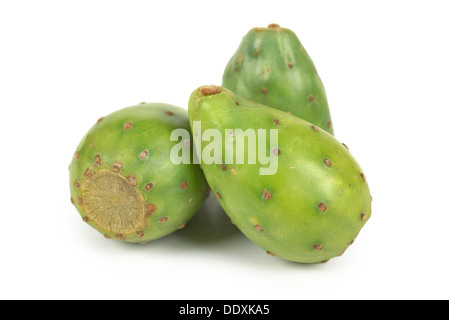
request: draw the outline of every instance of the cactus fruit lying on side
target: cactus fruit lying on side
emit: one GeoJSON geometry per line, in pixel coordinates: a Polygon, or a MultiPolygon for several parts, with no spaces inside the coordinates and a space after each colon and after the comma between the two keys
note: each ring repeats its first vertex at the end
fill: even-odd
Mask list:
{"type": "Polygon", "coordinates": [[[163,104],[140,104],[142,105],[122,109],[99,120],[81,141],[76,151],[70,166],[71,200],[85,221],[107,237],[130,242],[147,242],[167,235],[182,227],[198,210],[207,197],[209,190],[200,165],[188,164],[175,165],[170,161],[171,148],[179,142],[169,140],[173,129],[184,128],[190,132],[187,111],[174,106],[163,104]]]}
{"type": "Polygon", "coordinates": [[[251,240],[271,254],[287,260],[304,263],[324,262],[342,254],[355,239],[361,229],[371,216],[371,203],[372,199],[365,175],[346,147],[325,131],[310,123],[284,112],[247,100],[224,88],[216,86],[203,86],[193,92],[189,102],[189,115],[197,153],[203,160],[202,167],[210,187],[225,211],[240,230],[251,240]],[[238,144],[238,139],[242,139],[242,132],[248,134],[245,140],[249,140],[251,130],[261,133],[262,129],[270,130],[277,129],[277,143],[256,144],[256,154],[264,154],[273,161],[277,161],[277,172],[271,175],[261,175],[260,167],[267,167],[259,163],[253,164],[244,163],[236,165],[237,148],[228,148],[238,144]],[[220,133],[222,138],[220,149],[209,148],[212,139],[200,137],[217,129],[220,133]],[[233,159],[232,163],[216,163],[208,164],[204,161],[214,157],[218,154],[223,159],[233,159]],[[195,131],[200,121],[201,132],[195,131]],[[228,138],[232,143],[226,142],[228,138]]]}
{"type": "Polygon", "coordinates": [[[266,28],[254,28],[247,33],[234,55],[228,63],[223,76],[223,86],[243,97],[274,108],[291,113],[333,134],[333,128],[324,86],[311,59],[294,32],[288,29],[283,28],[273,23],[266,28]]]}

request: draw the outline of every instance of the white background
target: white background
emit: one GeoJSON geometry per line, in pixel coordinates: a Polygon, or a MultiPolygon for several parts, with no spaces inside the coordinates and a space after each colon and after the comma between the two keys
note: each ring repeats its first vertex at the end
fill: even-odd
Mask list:
{"type": "Polygon", "coordinates": [[[2,174],[0,185],[0,299],[447,299],[449,260],[448,147],[449,105],[449,5],[447,1],[263,1],[42,1],[0,1],[0,166],[2,174]],[[249,28],[276,23],[294,30],[314,61],[326,87],[337,138],[348,145],[365,172],[373,195],[373,216],[345,255],[322,265],[300,265],[269,256],[234,229],[213,200],[184,230],[144,246],[127,244],[105,239],[82,221],[70,203],[68,165],[79,141],[98,118],[118,109],[143,102],[165,102],[186,108],[190,93],[200,85],[219,84],[226,64],[249,28]]]}

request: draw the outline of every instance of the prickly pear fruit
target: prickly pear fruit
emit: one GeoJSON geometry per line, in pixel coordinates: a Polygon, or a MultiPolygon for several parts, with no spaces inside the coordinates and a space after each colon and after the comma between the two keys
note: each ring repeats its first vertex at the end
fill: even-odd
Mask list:
{"type": "Polygon", "coordinates": [[[274,108],[289,112],[333,134],[333,128],[325,90],[322,82],[311,59],[294,32],[288,29],[283,28],[273,23],[266,28],[254,28],[247,33],[236,52],[228,63],[223,76],[223,86],[243,97],[274,108]]]}
{"type": "Polygon", "coordinates": [[[182,128],[190,132],[187,111],[171,105],[163,104],[142,104],[120,110],[98,120],[78,146],[70,166],[71,199],[84,221],[109,238],[127,241],[144,243],[167,235],[182,227],[198,210],[207,197],[209,189],[201,169],[197,164],[173,164],[170,159],[171,148],[178,143],[170,139],[172,130],[182,128]]]}
{"type": "MultiPolygon", "coordinates": [[[[196,149],[210,187],[225,211],[240,230],[251,240],[271,254],[289,260],[304,263],[325,262],[343,253],[354,240],[371,215],[371,195],[364,173],[346,147],[325,131],[310,123],[282,111],[247,100],[222,87],[214,86],[203,86],[193,92],[189,102],[189,114],[196,149]],[[239,141],[250,140],[251,132],[261,132],[265,129],[267,144],[260,144],[262,133],[254,149],[259,158],[255,165],[246,160],[241,164],[236,163],[239,141]],[[278,166],[274,174],[260,175],[260,169],[268,165],[262,163],[260,154],[264,154],[278,166]],[[232,159],[231,163],[210,163],[218,153],[220,159],[232,159]],[[216,147],[209,147],[213,142],[216,147]]],[[[250,155],[245,148],[245,157],[250,155]]]]}

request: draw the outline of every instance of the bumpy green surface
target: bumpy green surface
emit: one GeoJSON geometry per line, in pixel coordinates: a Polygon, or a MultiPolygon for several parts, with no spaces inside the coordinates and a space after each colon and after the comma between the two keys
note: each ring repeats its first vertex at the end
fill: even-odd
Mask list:
{"type": "Polygon", "coordinates": [[[256,101],[258,103],[288,112],[314,124],[332,134],[333,128],[324,86],[311,59],[295,34],[289,29],[281,28],[277,25],[271,25],[267,28],[254,28],[245,36],[236,52],[229,62],[223,76],[223,86],[245,98],[256,101]]]}
{"type": "Polygon", "coordinates": [[[174,165],[170,160],[170,151],[177,141],[170,141],[170,135],[174,129],[181,128],[190,131],[187,111],[171,105],[161,104],[140,104],[142,105],[122,109],[99,120],[84,137],[76,150],[70,168],[71,200],[85,221],[107,237],[132,242],[145,242],[165,236],[182,227],[198,210],[207,197],[209,189],[199,165],[174,165]]]}
{"type": "MultiPolygon", "coordinates": [[[[268,143],[265,154],[278,158],[278,170],[276,174],[261,176],[258,170],[268,165],[252,164],[202,164],[203,170],[210,186],[225,211],[240,230],[250,239],[268,252],[284,259],[304,263],[324,262],[343,253],[355,239],[359,232],[371,215],[371,203],[372,199],[367,182],[362,170],[345,146],[338,142],[333,136],[313,125],[287,113],[249,101],[222,87],[206,86],[193,91],[189,103],[189,114],[192,127],[194,121],[201,121],[202,134],[209,129],[218,129],[223,137],[223,155],[230,151],[224,149],[225,129],[268,129],[278,129],[278,149],[273,151],[268,143]]],[[[201,143],[201,151],[211,142],[206,141],[201,143]]],[[[195,142],[198,154],[200,154],[200,145],[195,142]]]]}

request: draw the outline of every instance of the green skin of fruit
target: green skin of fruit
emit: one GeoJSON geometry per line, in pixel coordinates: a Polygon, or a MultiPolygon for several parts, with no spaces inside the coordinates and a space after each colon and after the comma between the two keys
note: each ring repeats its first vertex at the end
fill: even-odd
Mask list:
{"type": "MultiPolygon", "coordinates": [[[[144,104],[123,109],[102,118],[94,125],[78,146],[70,166],[71,201],[85,221],[108,238],[141,243],[160,238],[169,234],[180,228],[193,217],[207,197],[209,188],[199,165],[189,164],[174,165],[170,159],[170,151],[177,141],[170,141],[170,135],[174,129],[182,128],[190,131],[187,111],[171,105],[157,103],[153,104],[144,104]],[[134,197],[140,200],[139,193],[144,202],[131,205],[138,213],[136,218],[125,209],[120,212],[114,205],[133,197],[122,198],[115,196],[104,206],[105,192],[94,192],[97,198],[92,198],[90,190],[85,190],[86,186],[95,184],[90,179],[98,179],[101,174],[121,182],[121,190],[131,191],[134,197]],[[117,225],[117,219],[124,221],[131,220],[133,224],[126,233],[117,232],[117,228],[100,222],[99,217],[105,214],[117,225]],[[89,215],[86,209],[86,196],[89,200],[89,206],[103,204],[102,208],[89,215]],[[129,188],[125,183],[129,181],[129,188]],[[145,213],[143,217],[141,209],[145,213]]],[[[106,189],[113,189],[112,184],[107,183],[106,189]]]]}
{"type": "MultiPolygon", "coordinates": [[[[223,156],[227,152],[224,147],[225,129],[278,129],[278,152],[274,152],[268,142],[266,153],[278,158],[278,172],[273,175],[259,175],[259,169],[268,165],[252,164],[226,164],[226,168],[219,164],[202,164],[203,170],[210,187],[225,211],[236,225],[248,238],[271,254],[287,260],[304,263],[326,262],[330,259],[342,254],[355,239],[361,229],[371,216],[371,204],[372,198],[363,171],[344,145],[340,143],[331,135],[308,122],[276,109],[251,102],[222,87],[219,93],[211,94],[215,87],[205,86],[193,91],[189,103],[189,114],[192,127],[194,121],[201,121],[201,133],[208,129],[218,129],[223,137],[223,156]]],[[[201,142],[201,150],[211,142],[201,142]]],[[[198,155],[200,154],[200,146],[195,142],[198,155]]]]}
{"type": "Polygon", "coordinates": [[[331,118],[324,86],[311,59],[293,31],[272,24],[267,28],[254,28],[245,36],[236,52],[227,65],[223,77],[222,86],[245,98],[292,114],[314,124],[330,133],[334,134],[331,118]]]}

